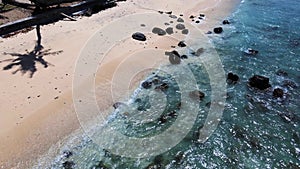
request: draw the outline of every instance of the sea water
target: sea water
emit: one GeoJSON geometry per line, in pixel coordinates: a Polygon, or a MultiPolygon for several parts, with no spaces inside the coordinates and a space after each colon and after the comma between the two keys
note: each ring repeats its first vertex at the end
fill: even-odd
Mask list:
{"type": "MultiPolygon", "coordinates": [[[[198,142],[199,130],[204,124],[210,105],[210,89],[209,78],[206,71],[200,66],[192,68],[198,85],[208,96],[200,102],[198,115],[192,129],[182,141],[170,150],[157,156],[141,159],[121,157],[101,148],[95,144],[86,136],[80,136],[79,141],[70,141],[60,150],[60,154],[50,162],[50,168],[134,168],[168,168],[172,169],[195,168],[300,168],[300,93],[299,89],[300,81],[300,1],[296,0],[285,1],[281,0],[244,0],[232,15],[227,18],[231,23],[230,25],[222,25],[224,32],[220,35],[207,35],[213,43],[220,57],[226,73],[232,72],[240,76],[240,81],[235,84],[228,84],[225,108],[222,118],[215,132],[204,142],[198,142]],[[269,77],[272,88],[265,91],[256,90],[248,86],[248,79],[256,74],[269,77]],[[272,92],[274,88],[282,88],[285,93],[283,98],[274,98],[272,92]],[[260,51],[257,55],[247,55],[244,51],[250,48],[260,51]],[[69,151],[73,154],[68,156],[69,151]]],[[[145,137],[161,133],[174,123],[174,119],[170,117],[163,124],[161,119],[143,126],[124,120],[122,116],[115,115],[113,120],[117,130],[129,136],[145,137]]],[[[166,93],[168,104],[164,112],[178,111],[178,104],[181,94],[177,92],[178,86],[168,75],[156,73],[155,75],[148,78],[157,77],[168,83],[170,87],[166,93]]],[[[149,94],[134,97],[130,106],[140,110],[149,109],[149,94]]]]}

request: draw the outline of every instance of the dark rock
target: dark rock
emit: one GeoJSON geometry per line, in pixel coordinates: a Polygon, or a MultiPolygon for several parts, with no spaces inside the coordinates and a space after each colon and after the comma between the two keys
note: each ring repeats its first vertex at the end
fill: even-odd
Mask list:
{"type": "Polygon", "coordinates": [[[188,18],[192,19],[196,17],[195,16],[192,15],[188,18]]]}
{"type": "Polygon", "coordinates": [[[154,158],[153,163],[156,164],[161,164],[163,161],[163,156],[162,155],[158,155],[154,158]]]}
{"type": "Polygon", "coordinates": [[[167,122],[168,121],[167,117],[163,115],[164,116],[161,116],[158,120],[160,124],[163,124],[167,122]]]}
{"type": "Polygon", "coordinates": [[[166,91],[169,87],[167,83],[162,83],[162,84],[156,87],[155,86],[155,90],[157,90],[158,92],[158,90],[162,91],[166,91]]]}
{"type": "Polygon", "coordinates": [[[183,31],[182,29],[182,34],[186,35],[190,32],[189,31],[188,29],[184,29],[183,31]]]}
{"type": "Polygon", "coordinates": [[[248,48],[246,52],[245,53],[249,55],[256,55],[260,52],[259,51],[249,48],[248,48]]]}
{"type": "Polygon", "coordinates": [[[168,23],[163,23],[167,26],[171,24],[168,23]]]}
{"type": "Polygon", "coordinates": [[[177,113],[174,111],[172,111],[168,113],[168,116],[173,118],[177,117],[177,113]]]}
{"type": "Polygon", "coordinates": [[[178,17],[175,15],[169,15],[170,18],[175,19],[178,17]]]}
{"type": "Polygon", "coordinates": [[[247,138],[246,132],[243,128],[237,125],[234,125],[233,129],[231,131],[234,137],[241,139],[245,138],[246,136],[247,138]]]}
{"type": "Polygon", "coordinates": [[[116,109],[123,105],[125,105],[125,104],[121,102],[117,102],[113,104],[114,109],[116,109]]]}
{"type": "Polygon", "coordinates": [[[183,22],[185,21],[181,18],[179,18],[178,17],[177,22],[183,22]]]}
{"type": "Polygon", "coordinates": [[[278,70],[276,73],[276,75],[281,76],[288,76],[288,73],[286,71],[282,70],[278,70]]]}
{"type": "Polygon", "coordinates": [[[230,72],[231,73],[228,73],[227,77],[227,81],[230,83],[235,83],[239,80],[239,76],[230,72]]]}
{"type": "Polygon", "coordinates": [[[212,34],[214,32],[211,31],[209,31],[205,34],[212,34]]]}
{"type": "Polygon", "coordinates": [[[261,90],[264,90],[272,86],[269,83],[269,78],[263,76],[257,75],[255,75],[249,79],[249,85],[252,87],[257,88],[261,90]]]}
{"type": "Polygon", "coordinates": [[[144,24],[139,25],[142,27],[143,27],[147,26],[144,24]]]}
{"type": "Polygon", "coordinates": [[[225,20],[222,22],[224,25],[229,24],[231,23],[227,20],[225,20]]]}
{"type": "Polygon", "coordinates": [[[273,95],[273,96],[278,98],[278,97],[282,98],[284,94],[284,91],[282,89],[278,88],[276,88],[275,90],[274,88],[273,95]]]}
{"type": "Polygon", "coordinates": [[[163,11],[157,11],[161,14],[163,14],[163,11]]]}
{"type": "Polygon", "coordinates": [[[185,29],[185,25],[181,24],[177,24],[176,27],[178,30],[182,30],[185,29]]]}
{"type": "Polygon", "coordinates": [[[63,154],[64,157],[67,158],[71,157],[73,154],[73,152],[71,151],[64,151],[63,154]]]}
{"type": "Polygon", "coordinates": [[[202,17],[205,17],[205,14],[201,14],[198,16],[202,17]]]}
{"type": "Polygon", "coordinates": [[[166,35],[166,31],[160,28],[156,27],[152,29],[152,33],[156,34],[160,36],[166,35]]]}
{"type": "Polygon", "coordinates": [[[181,60],[180,59],[180,54],[176,51],[175,50],[171,52],[165,52],[165,55],[169,56],[169,60],[171,64],[180,64],[181,60]]]}
{"type": "Polygon", "coordinates": [[[184,41],[180,41],[178,44],[179,47],[186,47],[186,43],[185,45],[184,41]]]}
{"type": "Polygon", "coordinates": [[[172,27],[168,27],[166,30],[166,31],[169,35],[174,33],[174,32],[172,27]]]}
{"type": "Polygon", "coordinates": [[[179,57],[182,59],[188,59],[188,56],[187,55],[183,55],[179,57]]]}
{"type": "Polygon", "coordinates": [[[214,30],[214,33],[219,34],[223,32],[223,28],[221,27],[218,27],[214,28],[213,32],[214,30]]]}
{"type": "Polygon", "coordinates": [[[140,85],[145,89],[150,89],[152,85],[152,82],[146,81],[145,81],[140,85]]]}
{"type": "Polygon", "coordinates": [[[133,39],[141,41],[146,41],[146,37],[143,33],[137,32],[133,34],[132,37],[133,39]]]}
{"type": "Polygon", "coordinates": [[[197,23],[197,24],[201,22],[198,20],[194,22],[197,23]]]}
{"type": "Polygon", "coordinates": [[[64,169],[73,169],[75,165],[76,164],[72,161],[66,161],[62,164],[64,169]]]}
{"type": "Polygon", "coordinates": [[[202,92],[198,90],[194,90],[196,91],[192,91],[189,93],[189,97],[195,100],[202,100],[205,96],[206,95],[202,92]]]}
{"type": "Polygon", "coordinates": [[[164,12],[167,14],[171,15],[172,13],[172,11],[168,11],[170,12],[164,12]]]}
{"type": "Polygon", "coordinates": [[[159,85],[157,84],[161,83],[161,80],[158,78],[154,78],[152,81],[152,83],[155,85],[159,85]]]}
{"type": "Polygon", "coordinates": [[[184,156],[184,152],[181,151],[177,153],[174,159],[177,165],[181,164],[183,162],[184,156]]]}

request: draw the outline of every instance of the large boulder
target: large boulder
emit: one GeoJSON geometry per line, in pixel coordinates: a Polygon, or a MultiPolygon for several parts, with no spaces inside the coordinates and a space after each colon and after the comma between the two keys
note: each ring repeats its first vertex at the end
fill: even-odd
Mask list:
{"type": "Polygon", "coordinates": [[[223,32],[223,28],[221,27],[218,27],[214,28],[213,32],[214,30],[214,33],[219,34],[223,32]]]}
{"type": "Polygon", "coordinates": [[[263,76],[257,75],[255,75],[249,79],[249,85],[252,87],[262,90],[264,90],[272,86],[270,84],[269,82],[269,78],[263,76]]]}

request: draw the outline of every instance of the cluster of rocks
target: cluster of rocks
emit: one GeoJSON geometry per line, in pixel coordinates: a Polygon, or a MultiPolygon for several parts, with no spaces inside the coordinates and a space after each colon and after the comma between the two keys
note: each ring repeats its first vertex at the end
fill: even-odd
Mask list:
{"type": "MultiPolygon", "coordinates": [[[[266,90],[272,87],[270,83],[269,78],[268,78],[264,76],[258,75],[253,75],[248,81],[248,85],[253,88],[255,88],[261,90],[266,90]]],[[[231,72],[227,74],[227,82],[230,84],[236,84],[239,80],[240,79],[239,76],[231,72]]],[[[273,91],[273,93],[272,93],[275,98],[280,98],[284,97],[284,93],[285,94],[283,89],[276,87],[273,91]]]]}
{"type": "MultiPolygon", "coordinates": [[[[213,30],[213,32],[212,31],[208,31],[207,34],[211,34],[214,32],[216,34],[221,34],[223,31],[223,29],[220,25],[219,27],[215,27],[213,30]]],[[[226,25],[230,24],[229,20],[223,20],[222,24],[225,25],[226,25]]]]}
{"type": "Polygon", "coordinates": [[[190,18],[192,22],[194,22],[198,24],[202,21],[201,20],[205,19],[205,14],[199,14],[198,16],[194,15],[192,15],[188,18],[190,18]]]}

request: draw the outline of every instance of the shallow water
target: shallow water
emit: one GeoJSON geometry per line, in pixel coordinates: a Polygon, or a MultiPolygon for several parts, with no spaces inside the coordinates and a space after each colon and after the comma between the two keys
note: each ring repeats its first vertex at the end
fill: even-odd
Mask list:
{"type": "MultiPolygon", "coordinates": [[[[75,168],[148,168],[221,168],[300,168],[300,121],[299,92],[300,76],[299,72],[300,66],[300,2],[296,0],[285,1],[281,0],[245,0],[229,18],[231,25],[224,26],[224,33],[219,36],[210,36],[222,61],[226,73],[233,72],[240,76],[240,81],[236,84],[227,84],[227,100],[221,121],[217,129],[205,143],[198,143],[198,129],[202,127],[209,109],[210,95],[211,90],[207,73],[202,66],[192,68],[199,88],[205,92],[207,96],[201,103],[198,115],[191,131],[179,144],[163,154],[149,158],[139,159],[120,157],[100,148],[86,136],[78,137],[79,143],[71,140],[61,149],[61,153],[51,163],[51,168],[63,168],[63,163],[67,162],[75,168]],[[247,86],[247,80],[255,74],[263,75],[270,78],[272,88],[280,87],[286,92],[283,99],[277,99],[272,96],[272,90],[262,91],[252,89],[247,86]],[[243,51],[249,47],[259,51],[259,55],[253,56],[246,55],[243,51]],[[62,154],[64,150],[72,151],[72,155],[68,158],[62,154]]],[[[142,137],[158,134],[170,126],[176,118],[168,117],[166,124],[158,120],[153,123],[148,123],[142,126],[123,119],[121,115],[117,113],[111,123],[120,131],[129,136],[142,137]]],[[[171,87],[167,93],[168,106],[164,113],[179,109],[175,106],[180,98],[180,93],[176,92],[178,85],[166,75],[162,75],[162,80],[169,81],[171,87]]],[[[130,105],[131,109],[135,108],[141,110],[149,108],[147,94],[132,99],[134,100],[130,105]]]]}

